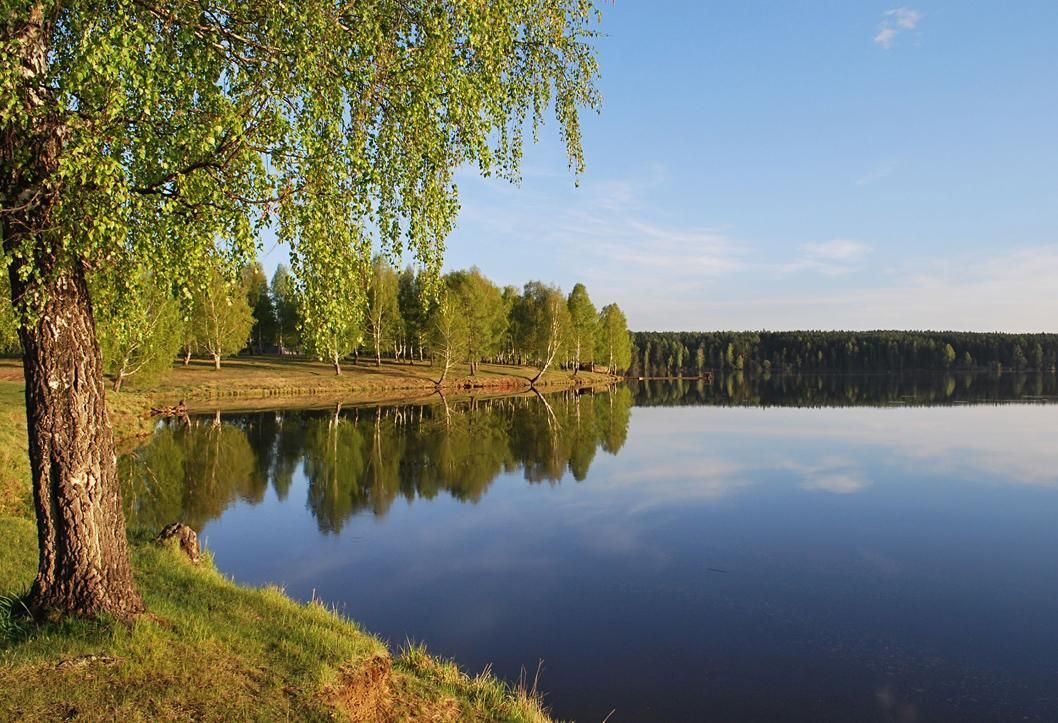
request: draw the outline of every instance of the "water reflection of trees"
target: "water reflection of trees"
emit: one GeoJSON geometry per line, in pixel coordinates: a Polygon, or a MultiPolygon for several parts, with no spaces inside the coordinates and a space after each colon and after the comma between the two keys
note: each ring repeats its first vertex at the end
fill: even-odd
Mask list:
{"type": "Polygon", "coordinates": [[[631,383],[636,406],[714,405],[719,406],[793,406],[802,407],[845,406],[932,405],[967,403],[983,404],[1058,398],[1058,377],[1051,373],[967,373],[954,372],[920,374],[806,375],[792,374],[752,376],[734,373],[717,377],[711,385],[701,380],[652,381],[646,380],[631,383]]]}
{"type": "Polygon", "coordinates": [[[225,415],[219,425],[213,417],[195,419],[190,426],[174,422],[160,425],[150,442],[121,460],[127,515],[132,526],[156,530],[177,519],[199,529],[236,501],[261,502],[270,483],[280,500],[288,496],[299,467],[308,481],[307,505],[323,532],[339,532],[351,516],[364,511],[382,517],[396,499],[433,498],[443,492],[462,502],[477,502],[500,474],[522,471],[526,481],[558,483],[569,472],[575,480],[584,480],[599,448],[615,455],[625,442],[632,403],[631,389],[620,387],[594,393],[452,401],[440,399],[428,404],[398,406],[337,408],[329,411],[275,412],[225,415]]]}

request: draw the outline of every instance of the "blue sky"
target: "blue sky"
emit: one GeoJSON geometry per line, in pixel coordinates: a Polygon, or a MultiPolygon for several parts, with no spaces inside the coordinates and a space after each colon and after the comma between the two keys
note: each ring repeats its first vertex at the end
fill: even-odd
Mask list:
{"type": "MultiPolygon", "coordinates": [[[[908,5],[867,2],[696,2],[619,0],[605,5],[599,49],[604,103],[601,114],[584,119],[588,170],[575,188],[552,123],[526,155],[523,181],[518,187],[460,172],[462,214],[446,251],[448,268],[476,265],[501,285],[539,279],[568,288],[583,280],[597,305],[616,300],[635,329],[948,328],[971,330],[1058,330],[1058,3],[1051,0],[1006,2],[918,2],[908,5]]],[[[271,267],[281,251],[264,259],[271,267]]]]}

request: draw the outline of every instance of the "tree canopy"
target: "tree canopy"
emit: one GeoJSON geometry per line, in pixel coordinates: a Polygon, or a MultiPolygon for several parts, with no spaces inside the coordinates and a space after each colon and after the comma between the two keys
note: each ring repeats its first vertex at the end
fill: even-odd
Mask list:
{"type": "Polygon", "coordinates": [[[599,358],[607,360],[607,367],[610,371],[615,373],[620,370],[627,370],[632,362],[632,341],[627,326],[627,321],[624,314],[616,304],[609,304],[602,309],[599,315],[598,324],[597,351],[599,358]]]}
{"type": "Polygon", "coordinates": [[[478,361],[495,354],[498,350],[508,322],[503,307],[500,289],[475,267],[465,271],[458,271],[450,275],[450,284],[466,324],[466,353],[471,375],[476,373],[478,361]]]}
{"type": "Polygon", "coordinates": [[[512,313],[512,322],[517,345],[526,352],[530,359],[538,363],[540,370],[533,379],[534,383],[543,375],[563,349],[567,341],[570,327],[570,315],[566,299],[559,288],[532,280],[525,285],[522,296],[516,301],[512,313]]]}
{"type": "MultiPolygon", "coordinates": [[[[508,0],[486,3],[430,2],[251,1],[204,7],[198,2],[26,2],[6,0],[3,15],[11,19],[0,41],[0,122],[6,133],[31,139],[49,125],[61,146],[48,177],[36,179],[40,192],[55,194],[48,235],[72,257],[111,258],[175,273],[186,285],[207,266],[215,243],[247,262],[253,260],[257,229],[274,222],[281,239],[293,243],[293,265],[326,258],[345,265],[343,250],[361,246],[367,235],[397,251],[407,248],[432,269],[440,264],[442,243],[459,207],[452,173],[460,164],[473,163],[484,173],[517,179],[525,126],[537,127],[550,107],[556,115],[574,170],[583,168],[578,108],[596,106],[595,10],[584,0],[508,0]],[[22,62],[31,49],[37,66],[29,77],[22,62]]],[[[5,235],[5,254],[24,259],[41,239],[34,235],[5,235]]],[[[18,142],[10,161],[35,168],[37,147],[18,142]]],[[[16,264],[22,277],[34,274],[31,264],[16,264]]]]}

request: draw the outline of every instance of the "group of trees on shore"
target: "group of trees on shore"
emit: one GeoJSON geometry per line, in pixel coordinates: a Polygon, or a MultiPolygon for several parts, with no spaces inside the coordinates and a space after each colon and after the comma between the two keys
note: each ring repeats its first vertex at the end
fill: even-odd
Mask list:
{"type": "MultiPolygon", "coordinates": [[[[384,357],[400,362],[429,360],[438,367],[438,383],[443,382],[454,364],[465,364],[474,376],[481,361],[537,367],[535,381],[550,367],[557,366],[574,371],[599,366],[614,374],[626,371],[632,362],[632,343],[625,316],[615,303],[597,310],[583,284],[578,283],[567,296],[557,287],[533,280],[520,289],[511,285],[501,289],[476,268],[453,271],[434,281],[411,266],[399,271],[382,256],[375,256],[359,283],[359,293],[360,305],[349,303],[326,318],[312,314],[310,300],[287,266],[280,264],[269,281],[260,263],[244,267],[236,281],[215,267],[183,303],[147,278],[99,278],[93,287],[104,366],[117,390],[129,378],[152,382],[169,369],[178,353],[186,366],[194,353],[208,357],[220,369],[223,358],[239,353],[304,353],[331,363],[338,374],[345,358],[367,356],[378,366],[384,357]]],[[[11,306],[0,300],[0,352],[16,353],[18,343],[11,306]]]]}
{"type": "MultiPolygon", "coordinates": [[[[454,271],[436,279],[409,266],[400,271],[381,256],[374,257],[364,285],[362,308],[349,307],[342,311],[346,318],[329,317],[323,324],[312,314],[311,304],[301,303],[296,307],[298,336],[293,347],[330,363],[339,374],[342,360],[352,355],[357,362],[363,353],[380,366],[384,356],[400,362],[429,360],[439,368],[438,384],[444,381],[454,364],[466,364],[473,376],[482,361],[537,367],[534,383],[549,368],[556,365],[574,371],[601,365],[613,374],[627,370],[631,362],[631,340],[625,316],[615,303],[597,310],[583,284],[577,283],[567,297],[559,287],[536,281],[527,282],[521,290],[514,286],[500,288],[475,267],[454,271]]],[[[256,324],[262,328],[274,324],[266,316],[256,315],[256,324]]]]}
{"type": "Polygon", "coordinates": [[[1058,334],[976,333],[968,332],[892,331],[851,332],[847,331],[730,332],[635,332],[633,358],[630,373],[636,376],[698,376],[706,371],[783,372],[885,372],[909,370],[954,370],[977,371],[1027,370],[1053,372],[1058,368],[1058,334]]]}

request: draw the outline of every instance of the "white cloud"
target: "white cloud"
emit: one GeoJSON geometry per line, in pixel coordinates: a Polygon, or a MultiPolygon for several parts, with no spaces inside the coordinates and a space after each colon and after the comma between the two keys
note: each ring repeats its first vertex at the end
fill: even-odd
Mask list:
{"type": "Polygon", "coordinates": [[[914,30],[925,15],[921,12],[912,8],[901,7],[888,10],[883,13],[883,19],[874,38],[874,43],[885,49],[889,49],[900,32],[914,30]]]}
{"type": "Polygon", "coordinates": [[[924,15],[920,11],[908,8],[897,8],[888,10],[884,14],[891,19],[901,28],[911,30],[915,28],[924,15]]]}
{"type": "Polygon", "coordinates": [[[619,505],[626,514],[636,514],[663,506],[674,501],[702,503],[714,503],[752,485],[752,480],[745,475],[745,465],[733,461],[710,457],[700,459],[690,468],[684,464],[660,465],[652,464],[649,468],[633,467],[619,469],[608,477],[605,490],[598,493],[603,499],[607,496],[619,500],[619,505]],[[634,501],[626,499],[628,492],[637,493],[645,488],[649,489],[650,495],[634,501]]]}
{"type": "Polygon", "coordinates": [[[753,245],[733,237],[726,228],[701,225],[692,220],[668,218],[657,201],[668,185],[668,173],[662,164],[647,166],[632,177],[587,178],[579,189],[544,190],[531,180],[512,194],[504,184],[487,180],[467,184],[467,191],[475,196],[474,202],[465,204],[458,227],[473,227],[473,235],[496,240],[494,244],[463,248],[459,228],[450,240],[446,264],[449,269],[476,264],[499,284],[521,284],[531,277],[569,289],[575,281],[585,283],[598,304],[617,302],[624,310],[664,308],[670,299],[680,298],[684,304],[710,297],[718,285],[762,264],[753,245]]]}
{"type": "Polygon", "coordinates": [[[855,475],[843,472],[832,472],[824,474],[818,474],[804,483],[801,488],[810,491],[823,491],[835,494],[852,494],[860,491],[870,486],[870,481],[855,475]]]}
{"type": "Polygon", "coordinates": [[[633,264],[641,268],[645,266],[697,275],[715,276],[733,272],[744,266],[744,251],[740,244],[713,230],[661,226],[630,218],[618,220],[608,231],[608,237],[619,241],[611,246],[611,257],[622,264],[633,264]]]}
{"type": "Polygon", "coordinates": [[[883,25],[874,38],[874,42],[878,45],[886,49],[890,47],[897,34],[897,30],[889,26],[883,25]]]}

